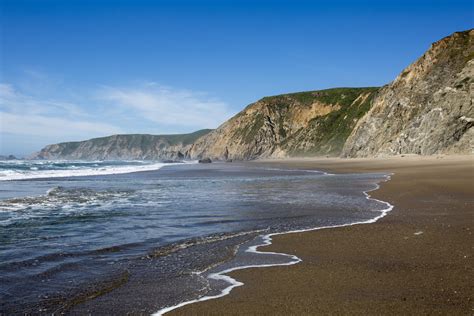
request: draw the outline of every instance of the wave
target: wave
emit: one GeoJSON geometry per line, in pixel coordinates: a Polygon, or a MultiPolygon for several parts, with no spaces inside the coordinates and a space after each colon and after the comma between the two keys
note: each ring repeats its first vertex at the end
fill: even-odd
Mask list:
{"type": "MultiPolygon", "coordinates": [[[[129,198],[136,191],[132,190],[108,190],[98,191],[86,188],[66,188],[59,186],[48,189],[45,195],[23,197],[0,200],[0,212],[24,211],[28,210],[35,211],[47,212],[52,209],[61,210],[67,210],[68,212],[72,209],[79,211],[85,209],[90,205],[99,203],[101,204],[115,202],[119,202],[123,199],[129,198]]],[[[22,213],[22,217],[28,216],[28,213],[22,213]]],[[[31,213],[30,216],[37,216],[37,213],[31,213]]],[[[0,225],[5,224],[0,220],[0,225]]],[[[11,222],[11,218],[6,222],[11,222]]]]}
{"type": "MultiPolygon", "coordinates": [[[[248,247],[244,252],[260,255],[272,255],[286,257],[290,260],[285,262],[237,266],[213,273],[206,276],[209,279],[219,281],[223,281],[229,284],[228,286],[215,295],[205,295],[196,299],[185,301],[175,305],[163,308],[152,314],[152,316],[160,316],[166,313],[184,306],[199,302],[220,298],[227,295],[236,287],[244,285],[245,284],[229,276],[228,273],[238,270],[250,268],[260,268],[278,266],[287,266],[296,264],[302,262],[302,259],[295,255],[273,252],[259,251],[258,248],[272,244],[272,237],[278,235],[297,233],[326,229],[373,223],[384,217],[395,207],[390,203],[373,198],[370,196],[369,192],[377,190],[381,187],[376,183],[374,188],[363,192],[367,200],[375,201],[381,203],[387,207],[381,210],[377,210],[380,214],[369,220],[354,222],[346,224],[319,227],[281,232],[272,233],[264,235],[260,235],[262,242],[248,247]]],[[[390,180],[393,173],[385,176],[385,182],[390,180]]],[[[198,272],[196,274],[204,274],[207,270],[198,272]]]]}
{"type": "Polygon", "coordinates": [[[49,163],[47,162],[25,162],[22,164],[17,162],[9,168],[4,167],[0,172],[0,181],[21,180],[31,179],[50,178],[89,176],[121,174],[158,170],[164,166],[169,165],[175,165],[181,163],[152,163],[133,161],[128,162],[78,162],[64,162],[60,164],[57,162],[50,162],[47,169],[43,167],[49,163]],[[17,166],[21,165],[21,169],[17,166]]]}

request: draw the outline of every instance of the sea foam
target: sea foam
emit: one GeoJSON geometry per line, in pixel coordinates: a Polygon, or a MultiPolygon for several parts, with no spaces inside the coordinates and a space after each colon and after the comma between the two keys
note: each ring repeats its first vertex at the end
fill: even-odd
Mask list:
{"type": "MultiPolygon", "coordinates": [[[[158,163],[160,162],[129,165],[124,162],[120,165],[100,165],[91,162],[89,165],[80,167],[80,168],[71,162],[71,165],[60,169],[53,169],[41,170],[36,166],[32,166],[27,169],[24,168],[20,169],[14,167],[20,163],[16,162],[11,169],[6,169],[0,170],[0,181],[13,180],[22,180],[29,179],[50,178],[71,177],[86,176],[107,175],[116,174],[122,174],[138,172],[158,170],[164,166],[178,164],[176,163],[158,163]]],[[[35,162],[34,165],[43,165],[48,162],[35,162]]],[[[31,162],[24,162],[26,163],[31,164],[31,162]]]]}
{"type": "MultiPolygon", "coordinates": [[[[288,261],[284,262],[263,264],[237,266],[207,275],[207,278],[215,280],[219,280],[227,282],[229,285],[216,295],[205,295],[196,299],[182,302],[178,304],[163,308],[152,314],[154,316],[160,316],[166,313],[184,306],[199,302],[220,298],[227,295],[236,287],[244,285],[245,284],[227,275],[229,273],[238,270],[250,268],[258,268],[293,265],[302,262],[302,259],[294,255],[274,252],[260,251],[257,249],[263,246],[267,246],[272,244],[272,237],[277,235],[297,233],[326,229],[373,223],[384,217],[392,210],[394,206],[388,202],[379,200],[371,197],[369,192],[374,191],[380,188],[379,184],[375,184],[375,187],[369,190],[363,192],[367,200],[371,200],[381,203],[387,207],[383,209],[375,211],[378,215],[368,220],[360,221],[339,225],[326,226],[282,232],[272,233],[258,236],[262,240],[258,244],[250,246],[244,252],[253,253],[259,255],[271,255],[287,257],[288,261]]],[[[386,177],[385,181],[389,181],[393,173],[385,176],[386,177]]],[[[331,175],[333,174],[325,173],[327,175],[331,175]]],[[[205,270],[200,273],[206,272],[205,270]]]]}

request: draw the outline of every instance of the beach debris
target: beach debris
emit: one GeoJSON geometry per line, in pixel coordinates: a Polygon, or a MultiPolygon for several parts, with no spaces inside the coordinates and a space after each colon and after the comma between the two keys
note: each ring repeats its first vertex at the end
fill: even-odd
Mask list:
{"type": "Polygon", "coordinates": [[[415,235],[419,235],[423,234],[423,231],[418,231],[413,234],[415,235]]]}
{"type": "Polygon", "coordinates": [[[204,158],[197,161],[200,163],[212,163],[212,160],[209,158],[204,158]]]}

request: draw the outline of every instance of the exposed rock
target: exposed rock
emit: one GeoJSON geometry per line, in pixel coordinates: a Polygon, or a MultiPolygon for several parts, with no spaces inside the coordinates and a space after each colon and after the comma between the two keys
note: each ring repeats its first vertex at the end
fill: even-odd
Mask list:
{"type": "Polygon", "coordinates": [[[187,151],[196,139],[210,132],[210,130],[201,130],[190,134],[162,135],[145,135],[141,134],[125,135],[116,135],[77,142],[68,142],[50,145],[47,146],[29,158],[36,159],[67,159],[90,160],[115,160],[132,159],[155,160],[166,160],[175,161],[184,159],[187,155],[187,151]]]}
{"type": "Polygon", "coordinates": [[[266,157],[274,157],[322,155],[329,154],[333,156],[339,155],[345,140],[357,122],[368,110],[378,88],[337,88],[327,90],[295,93],[264,98],[248,106],[242,111],[212,132],[198,139],[189,150],[189,155],[194,158],[209,157],[220,160],[245,160],[266,157]]]}
{"type": "Polygon", "coordinates": [[[198,162],[201,163],[212,163],[212,160],[209,158],[202,158],[204,159],[199,159],[198,162]]]}
{"type": "Polygon", "coordinates": [[[364,118],[360,120],[344,146],[343,156],[360,157],[407,154],[429,155],[443,153],[473,153],[474,147],[474,114],[473,99],[474,55],[474,30],[455,33],[433,44],[423,56],[407,68],[390,84],[382,89],[374,100],[373,106],[364,118]]]}
{"type": "Polygon", "coordinates": [[[474,109],[473,105],[474,49],[473,44],[474,30],[455,33],[433,44],[421,58],[407,68],[390,84],[381,88],[342,88],[287,94],[264,98],[248,106],[242,111],[213,131],[205,130],[183,135],[117,135],[80,142],[63,143],[47,146],[33,158],[60,159],[165,159],[170,160],[191,159],[232,161],[271,157],[306,156],[335,156],[362,157],[388,155],[415,154],[423,155],[461,153],[474,153],[474,109]]]}

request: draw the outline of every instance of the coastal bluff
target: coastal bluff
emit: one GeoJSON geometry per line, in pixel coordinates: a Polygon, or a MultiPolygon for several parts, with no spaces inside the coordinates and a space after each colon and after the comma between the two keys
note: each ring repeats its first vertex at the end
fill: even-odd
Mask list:
{"type": "Polygon", "coordinates": [[[147,160],[179,160],[184,159],[191,144],[204,135],[212,131],[205,129],[188,134],[162,135],[134,134],[115,135],[87,140],[85,141],[67,142],[49,145],[44,148],[30,157],[32,159],[50,159],[87,160],[130,160],[134,159],[147,160]]]}
{"type": "Polygon", "coordinates": [[[250,160],[262,158],[309,157],[323,156],[366,157],[387,156],[405,154],[432,155],[437,154],[474,154],[474,108],[473,104],[474,50],[474,29],[454,33],[432,44],[425,54],[401,72],[394,81],[382,87],[352,88],[340,88],[285,94],[263,98],[247,107],[214,130],[204,130],[189,134],[177,135],[117,135],[78,142],[72,142],[49,145],[30,157],[34,159],[159,159],[163,160],[172,159],[250,160]]]}
{"type": "Polygon", "coordinates": [[[474,66],[474,30],[458,32],[432,44],[429,50],[420,58],[408,67],[391,83],[381,89],[370,110],[358,123],[347,140],[343,150],[343,155],[349,157],[369,157],[383,155],[412,154],[426,155],[458,153],[469,154],[474,152],[474,108],[473,103],[474,95],[473,88],[474,66]]]}
{"type": "Polygon", "coordinates": [[[337,88],[327,90],[304,92],[266,97],[248,106],[242,111],[213,131],[197,140],[191,147],[189,152],[191,157],[208,157],[215,159],[249,160],[258,158],[296,156],[339,155],[346,139],[360,118],[370,109],[370,105],[379,88],[337,88]]]}

